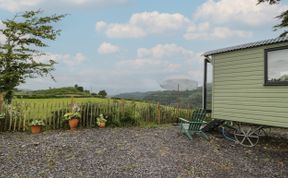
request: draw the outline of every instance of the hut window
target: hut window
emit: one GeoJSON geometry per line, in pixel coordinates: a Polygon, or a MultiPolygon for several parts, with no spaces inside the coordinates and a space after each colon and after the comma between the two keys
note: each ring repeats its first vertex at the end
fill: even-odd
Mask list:
{"type": "Polygon", "coordinates": [[[284,47],[282,47],[267,49],[265,51],[265,85],[288,85],[288,46],[284,47]]]}

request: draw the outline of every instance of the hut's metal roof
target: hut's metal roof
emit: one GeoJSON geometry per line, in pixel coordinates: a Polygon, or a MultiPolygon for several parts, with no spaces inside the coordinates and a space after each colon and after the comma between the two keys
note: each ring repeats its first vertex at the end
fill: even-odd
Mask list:
{"type": "Polygon", "coordinates": [[[255,42],[249,43],[244,44],[230,47],[214,50],[206,52],[202,55],[207,56],[208,56],[216,54],[228,52],[233,51],[249,48],[257,47],[260,46],[273,44],[277,43],[286,42],[288,41],[288,36],[284,37],[282,37],[266,40],[259,41],[255,42]]]}

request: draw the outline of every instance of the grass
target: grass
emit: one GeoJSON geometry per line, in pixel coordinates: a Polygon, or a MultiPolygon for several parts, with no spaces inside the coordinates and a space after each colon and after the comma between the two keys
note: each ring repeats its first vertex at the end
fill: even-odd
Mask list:
{"type": "Polygon", "coordinates": [[[76,103],[85,103],[90,102],[105,103],[109,102],[109,99],[103,98],[56,98],[38,99],[20,99],[18,98],[13,101],[15,102],[22,102],[34,104],[38,104],[55,103],[59,104],[66,103],[71,103],[72,101],[76,103]]]}
{"type": "MultiPolygon", "coordinates": [[[[122,101],[118,99],[100,98],[94,98],[89,97],[85,98],[58,98],[36,99],[24,99],[17,98],[12,101],[17,103],[20,102],[21,102],[40,105],[50,103],[60,104],[64,104],[71,103],[71,102],[79,104],[84,103],[89,103],[89,102],[93,103],[106,104],[110,103],[111,104],[117,102],[122,102],[122,101]]],[[[134,103],[141,106],[141,105],[145,105],[149,104],[147,102],[123,100],[125,103],[129,104],[134,103]]]]}

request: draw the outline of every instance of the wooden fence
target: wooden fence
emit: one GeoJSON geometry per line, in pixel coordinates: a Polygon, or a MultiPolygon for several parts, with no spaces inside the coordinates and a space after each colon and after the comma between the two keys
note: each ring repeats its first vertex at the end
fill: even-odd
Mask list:
{"type": "Polygon", "coordinates": [[[81,116],[80,123],[80,127],[96,127],[96,118],[101,114],[108,116],[108,119],[112,124],[114,120],[129,119],[145,122],[154,122],[159,124],[177,122],[177,117],[190,118],[192,113],[192,109],[182,109],[174,107],[159,105],[161,104],[143,103],[125,102],[125,100],[117,101],[109,99],[107,103],[74,103],[73,101],[68,103],[48,103],[32,103],[19,102],[9,106],[2,104],[0,111],[6,113],[5,119],[0,119],[0,131],[25,131],[29,128],[29,124],[32,119],[40,119],[44,120],[46,129],[58,129],[67,127],[67,123],[63,119],[64,114],[71,111],[72,105],[77,104],[80,108],[81,116]]]}

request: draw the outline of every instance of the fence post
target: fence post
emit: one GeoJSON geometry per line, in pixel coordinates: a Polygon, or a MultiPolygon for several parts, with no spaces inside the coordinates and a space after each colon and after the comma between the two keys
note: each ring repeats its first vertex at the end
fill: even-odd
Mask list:
{"type": "MultiPolygon", "coordinates": [[[[0,93],[0,113],[5,112],[4,108],[2,107],[4,106],[3,103],[3,95],[4,94],[0,93]]],[[[5,124],[5,118],[2,120],[0,120],[0,131],[4,131],[5,127],[4,128],[5,124]]]]}
{"type": "Polygon", "coordinates": [[[157,115],[156,114],[158,124],[160,124],[161,116],[160,106],[159,101],[156,106],[157,107],[156,109],[156,113],[157,115]]]}
{"type": "Polygon", "coordinates": [[[120,111],[121,109],[120,113],[121,111],[121,117],[123,117],[125,113],[125,103],[124,99],[121,99],[120,109],[121,107],[120,111]]]}
{"type": "Polygon", "coordinates": [[[4,99],[3,100],[3,95],[4,94],[0,93],[0,112],[2,112],[4,99]]]}

